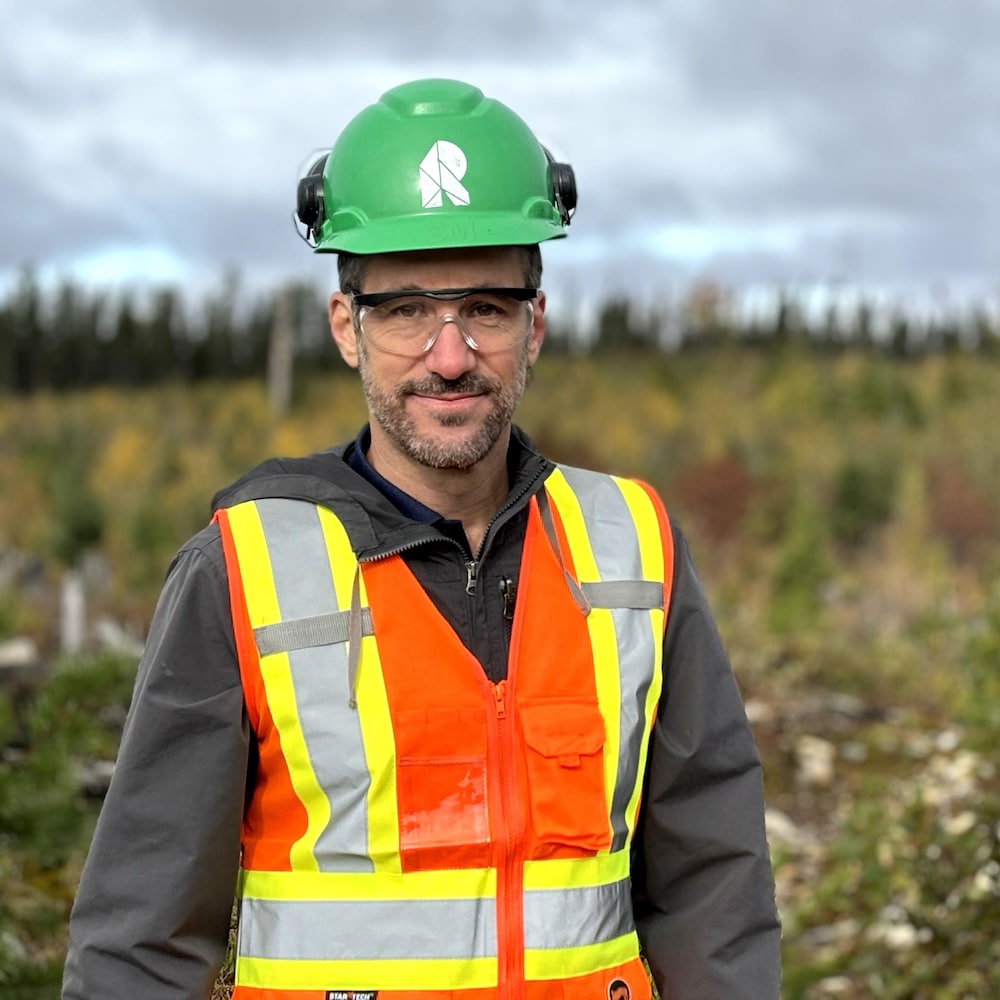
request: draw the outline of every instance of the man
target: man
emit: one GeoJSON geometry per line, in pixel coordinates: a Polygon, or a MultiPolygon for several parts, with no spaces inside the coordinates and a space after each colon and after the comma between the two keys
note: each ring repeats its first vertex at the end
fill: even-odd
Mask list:
{"type": "Polygon", "coordinates": [[[340,289],[329,301],[331,332],[346,363],[359,370],[371,420],[354,441],[306,459],[268,461],[218,496],[214,522],[184,547],[171,567],[148,639],[116,769],[74,907],[63,994],[66,1000],[208,996],[224,954],[234,882],[241,905],[235,995],[242,1000],[319,1000],[323,998],[650,998],[643,955],[664,998],[772,998],[778,993],[778,928],[763,820],[760,766],[732,674],[682,538],[652,491],[638,483],[556,465],[540,456],[511,421],[544,337],[545,307],[538,242],[563,235],[576,200],[571,168],[553,161],[514,112],[464,83],[432,79],[397,87],[355,118],[299,187],[299,215],[318,251],[339,253],[340,289]]]}

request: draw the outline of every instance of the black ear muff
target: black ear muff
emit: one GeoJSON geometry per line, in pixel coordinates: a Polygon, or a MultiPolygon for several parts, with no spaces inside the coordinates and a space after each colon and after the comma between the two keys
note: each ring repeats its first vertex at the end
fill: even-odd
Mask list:
{"type": "Polygon", "coordinates": [[[548,160],[553,187],[554,202],[564,225],[569,225],[573,213],[577,205],[577,190],[574,171],[571,164],[556,162],[549,150],[543,147],[546,156],[548,160]]]}
{"type": "Polygon", "coordinates": [[[325,215],[323,184],[323,171],[329,155],[324,153],[312,166],[306,176],[299,180],[297,192],[297,216],[300,222],[307,227],[307,238],[314,241],[318,240],[325,215]]]}
{"type": "Polygon", "coordinates": [[[573,168],[569,164],[559,163],[553,163],[551,167],[556,206],[559,210],[564,223],[568,225],[577,205],[577,190],[573,168]]]}

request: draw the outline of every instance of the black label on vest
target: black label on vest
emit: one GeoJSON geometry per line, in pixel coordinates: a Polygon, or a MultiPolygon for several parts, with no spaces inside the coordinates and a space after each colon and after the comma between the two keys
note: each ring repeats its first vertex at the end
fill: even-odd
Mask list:
{"type": "Polygon", "coordinates": [[[326,1000],[377,1000],[378,991],[338,990],[328,990],[326,993],[326,1000]]]}

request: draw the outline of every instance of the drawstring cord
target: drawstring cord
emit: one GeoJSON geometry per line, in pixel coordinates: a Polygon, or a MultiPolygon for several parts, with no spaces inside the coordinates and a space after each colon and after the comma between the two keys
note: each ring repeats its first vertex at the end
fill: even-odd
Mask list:
{"type": "Polygon", "coordinates": [[[584,616],[588,616],[592,608],[579,583],[568,571],[565,565],[558,539],[555,525],[545,490],[541,489],[537,496],[539,511],[543,526],[551,547],[555,554],[574,601],[584,616]]]}
{"type": "Polygon", "coordinates": [[[349,695],[348,706],[353,709],[357,709],[356,691],[357,679],[360,657],[362,633],[362,620],[360,594],[360,562],[356,567],[352,587],[348,632],[348,679],[349,695]]]}

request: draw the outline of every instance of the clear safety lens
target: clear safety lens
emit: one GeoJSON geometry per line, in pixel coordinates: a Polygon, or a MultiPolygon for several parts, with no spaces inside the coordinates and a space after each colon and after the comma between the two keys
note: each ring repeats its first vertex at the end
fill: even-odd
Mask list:
{"type": "MultiPolygon", "coordinates": [[[[430,292],[401,293],[376,304],[359,304],[359,323],[362,333],[384,351],[405,356],[417,356],[430,350],[445,324],[451,322],[458,326],[470,347],[481,352],[501,351],[511,347],[526,335],[531,322],[532,310],[530,301],[524,299],[524,292],[534,293],[533,289],[515,289],[519,297],[494,291],[476,291],[458,296],[447,291],[438,293],[430,292]]],[[[356,301],[382,298],[382,296],[356,296],[356,301]]]]}

